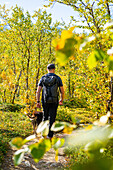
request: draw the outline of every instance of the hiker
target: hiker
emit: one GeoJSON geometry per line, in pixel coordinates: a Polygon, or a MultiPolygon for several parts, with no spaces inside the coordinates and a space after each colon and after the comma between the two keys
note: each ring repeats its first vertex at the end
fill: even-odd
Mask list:
{"type": "Polygon", "coordinates": [[[36,91],[37,107],[40,108],[41,108],[40,97],[41,89],[43,89],[42,94],[42,105],[44,113],[43,121],[49,120],[49,132],[47,137],[51,139],[53,136],[53,131],[50,130],[52,125],[55,121],[56,116],[57,112],[58,104],[62,105],[63,103],[64,95],[64,91],[63,84],[61,78],[57,75],[55,73],[55,64],[49,64],[47,67],[47,69],[48,73],[41,78],[38,84],[37,93],[36,91]],[[58,90],[60,93],[60,101],[58,98],[58,90]]]}

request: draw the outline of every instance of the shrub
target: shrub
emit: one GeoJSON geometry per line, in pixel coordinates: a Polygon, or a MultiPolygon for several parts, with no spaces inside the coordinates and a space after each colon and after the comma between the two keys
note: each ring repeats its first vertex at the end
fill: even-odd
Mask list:
{"type": "Polygon", "coordinates": [[[6,103],[2,104],[2,106],[0,108],[0,110],[14,112],[19,111],[23,108],[25,108],[25,106],[23,105],[15,104],[6,103]]]}
{"type": "Polygon", "coordinates": [[[87,111],[86,108],[73,108],[75,107],[71,108],[66,106],[67,107],[63,106],[59,106],[58,109],[57,113],[56,120],[61,121],[66,121],[72,123],[81,123],[79,122],[84,123],[91,123],[96,119],[96,115],[95,113],[91,111],[87,111]]]}
{"type": "Polygon", "coordinates": [[[72,123],[72,116],[68,108],[69,107],[64,107],[60,106],[62,107],[59,106],[57,113],[56,120],[61,121],[66,121],[72,123]]]}
{"type": "Polygon", "coordinates": [[[65,148],[64,152],[68,157],[69,159],[67,167],[69,168],[70,167],[75,164],[83,164],[87,162],[88,161],[88,157],[83,148],[83,146],[78,146],[74,147],[69,147],[65,148]]]}
{"type": "Polygon", "coordinates": [[[83,98],[80,98],[80,99],[76,97],[77,98],[72,98],[69,100],[65,100],[64,103],[65,106],[79,108],[88,108],[89,105],[87,103],[87,99],[83,98]]]}

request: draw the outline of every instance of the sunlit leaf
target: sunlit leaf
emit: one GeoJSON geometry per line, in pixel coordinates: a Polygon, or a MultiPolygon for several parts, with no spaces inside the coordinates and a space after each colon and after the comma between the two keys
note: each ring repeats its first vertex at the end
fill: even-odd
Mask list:
{"type": "Polygon", "coordinates": [[[23,143],[24,140],[20,137],[15,137],[17,138],[12,139],[10,143],[11,146],[14,147],[18,148],[19,149],[22,147],[23,143]]]}
{"type": "Polygon", "coordinates": [[[49,132],[49,126],[47,126],[42,132],[42,136],[47,136],[49,132]]]}
{"type": "Polygon", "coordinates": [[[75,131],[72,135],[68,137],[67,135],[67,137],[66,144],[70,146],[83,145],[93,141],[98,140],[103,141],[101,142],[106,143],[108,141],[108,137],[111,133],[111,129],[112,130],[110,126],[106,125],[102,127],[94,127],[90,130],[79,130],[79,133],[75,131]]]}
{"type": "Polygon", "coordinates": [[[57,122],[54,122],[51,128],[52,131],[56,132],[60,131],[64,129],[64,124],[65,123],[61,122],[55,121],[57,122]]]}
{"type": "Polygon", "coordinates": [[[72,36],[72,32],[70,31],[64,30],[63,32],[62,30],[61,36],[61,40],[65,40],[71,38],[72,36]]]}
{"type": "Polygon", "coordinates": [[[65,140],[62,138],[53,138],[52,141],[52,147],[56,150],[64,145],[65,140]]]}
{"type": "Polygon", "coordinates": [[[103,60],[108,61],[109,59],[109,58],[103,51],[99,49],[95,49],[89,56],[87,62],[90,69],[91,69],[95,67],[96,67],[98,61],[105,61],[103,60]]]}
{"type": "Polygon", "coordinates": [[[73,38],[70,38],[65,40],[65,46],[63,43],[64,47],[61,49],[56,51],[56,57],[57,61],[61,64],[59,65],[63,65],[62,66],[66,64],[69,59],[69,57],[73,56],[75,51],[74,45],[78,42],[73,38]]]}
{"type": "Polygon", "coordinates": [[[57,42],[56,50],[59,50],[64,48],[65,44],[65,40],[64,39],[60,39],[58,43],[57,42]]]}
{"type": "Polygon", "coordinates": [[[109,60],[108,69],[113,71],[113,55],[109,57],[109,60]]]}
{"type": "Polygon", "coordinates": [[[14,155],[14,165],[17,166],[22,162],[24,155],[25,152],[24,149],[22,149],[17,151],[16,151],[14,155]]]}
{"type": "Polygon", "coordinates": [[[104,143],[100,140],[96,140],[91,142],[90,142],[87,144],[86,145],[84,149],[87,153],[88,151],[89,156],[98,156],[99,152],[100,154],[100,149],[104,147],[104,143]]]}
{"type": "Polygon", "coordinates": [[[36,131],[37,134],[43,131],[44,131],[45,127],[46,129],[49,123],[48,119],[47,121],[44,121],[40,123],[36,131]]]}
{"type": "Polygon", "coordinates": [[[85,129],[86,130],[90,130],[94,127],[92,125],[88,125],[85,129]]]}
{"type": "Polygon", "coordinates": [[[69,30],[70,32],[74,32],[72,31],[74,30],[76,26],[72,26],[74,27],[70,27],[69,30]]]}
{"type": "Polygon", "coordinates": [[[89,56],[87,62],[90,69],[94,68],[94,66],[95,68],[97,64],[96,59],[93,51],[89,56]]]}
{"type": "Polygon", "coordinates": [[[23,144],[24,144],[29,141],[30,141],[36,138],[36,135],[31,135],[29,136],[23,140],[23,144]]]}
{"type": "Polygon", "coordinates": [[[110,77],[113,77],[113,71],[111,69],[109,73],[110,77]]]}
{"type": "Polygon", "coordinates": [[[65,127],[63,131],[63,133],[70,134],[72,133],[73,129],[74,128],[69,127],[65,127]]]}
{"type": "Polygon", "coordinates": [[[73,125],[67,122],[65,122],[65,127],[63,131],[64,133],[71,134],[73,130],[77,127],[77,125],[73,125]]]}
{"type": "Polygon", "coordinates": [[[35,162],[38,162],[43,156],[46,152],[50,150],[51,146],[51,143],[49,139],[42,139],[38,142],[40,143],[36,143],[29,146],[30,152],[35,162]]]}
{"type": "Polygon", "coordinates": [[[52,45],[56,48],[59,41],[59,39],[57,38],[52,40],[52,45]]]}
{"type": "Polygon", "coordinates": [[[57,163],[58,160],[58,149],[56,149],[55,152],[55,159],[57,163]]]}
{"type": "Polygon", "coordinates": [[[67,63],[68,59],[68,58],[63,52],[57,51],[56,52],[56,59],[58,63],[62,66],[63,66],[67,63]]]}

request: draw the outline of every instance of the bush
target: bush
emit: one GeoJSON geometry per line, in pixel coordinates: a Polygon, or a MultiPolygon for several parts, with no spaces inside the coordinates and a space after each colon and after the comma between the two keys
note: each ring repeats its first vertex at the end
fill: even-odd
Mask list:
{"type": "Polygon", "coordinates": [[[75,147],[69,147],[65,148],[64,152],[68,157],[69,159],[67,167],[69,168],[70,167],[75,164],[77,165],[78,164],[83,164],[87,162],[88,161],[88,157],[86,153],[84,151],[83,146],[77,146],[75,147]]]}
{"type": "Polygon", "coordinates": [[[13,112],[19,111],[23,108],[25,108],[25,106],[23,105],[15,104],[5,103],[1,105],[0,110],[4,111],[8,111],[13,112]]]}
{"type": "Polygon", "coordinates": [[[88,106],[87,101],[85,98],[80,98],[80,99],[76,97],[77,98],[72,98],[69,100],[65,100],[64,103],[65,106],[79,108],[88,108],[89,104],[88,106]]]}
{"type": "Polygon", "coordinates": [[[96,119],[96,115],[95,113],[91,111],[87,111],[86,108],[76,108],[72,107],[72,108],[65,106],[67,107],[63,106],[59,106],[58,109],[57,113],[56,120],[61,121],[66,121],[72,123],[85,123],[83,124],[87,123],[91,123],[96,119]]]}
{"type": "Polygon", "coordinates": [[[9,142],[10,142],[12,138],[19,136],[23,137],[23,138],[31,134],[32,133],[33,133],[32,125],[30,121],[27,116],[23,113],[19,112],[9,112],[11,111],[6,112],[2,110],[3,111],[0,111],[1,118],[0,125],[0,165],[3,160],[6,154],[8,149],[9,149],[9,142]]]}
{"type": "Polygon", "coordinates": [[[72,116],[68,108],[69,107],[64,107],[60,106],[62,107],[59,106],[57,113],[56,120],[60,121],[64,121],[72,123],[72,116]]]}
{"type": "Polygon", "coordinates": [[[8,148],[8,143],[3,141],[2,137],[0,137],[0,164],[3,160],[5,155],[6,155],[8,148]]]}

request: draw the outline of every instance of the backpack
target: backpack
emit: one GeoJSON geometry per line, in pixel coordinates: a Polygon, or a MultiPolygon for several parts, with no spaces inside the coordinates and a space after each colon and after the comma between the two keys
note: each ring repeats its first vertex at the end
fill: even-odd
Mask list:
{"type": "Polygon", "coordinates": [[[44,103],[57,103],[58,101],[58,94],[59,96],[58,89],[58,80],[56,76],[44,76],[43,81],[43,95],[44,103]]]}

